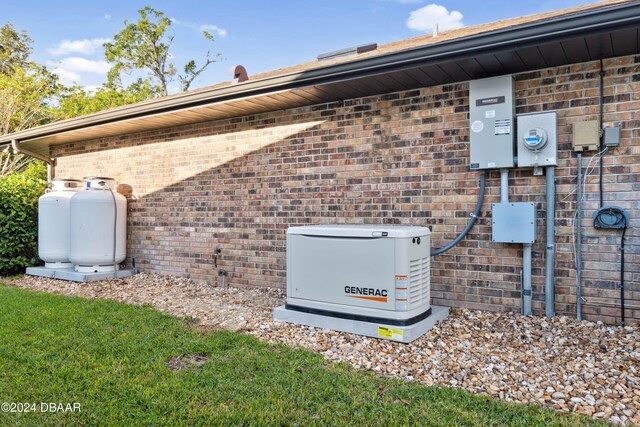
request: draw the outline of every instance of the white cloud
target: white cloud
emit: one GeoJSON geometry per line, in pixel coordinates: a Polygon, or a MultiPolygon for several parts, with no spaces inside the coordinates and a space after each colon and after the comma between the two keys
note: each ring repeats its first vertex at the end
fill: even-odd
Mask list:
{"type": "Polygon", "coordinates": [[[222,37],[224,37],[227,35],[227,31],[215,25],[206,24],[204,25],[200,25],[199,28],[200,31],[206,31],[215,33],[222,37]]]}
{"type": "Polygon", "coordinates": [[[103,44],[110,41],[110,39],[104,38],[92,38],[94,39],[71,40],[63,40],[57,45],[46,50],[51,54],[57,56],[67,55],[73,53],[85,54],[89,55],[94,53],[99,49],[101,49],[103,44]]]}
{"type": "Polygon", "coordinates": [[[77,57],[68,57],[61,60],[58,64],[59,67],[69,70],[79,72],[86,72],[106,75],[111,67],[106,61],[102,60],[90,60],[85,58],[77,57]]]}
{"type": "Polygon", "coordinates": [[[54,73],[57,74],[62,84],[68,85],[81,82],[84,73],[103,75],[106,75],[110,68],[110,66],[105,60],[94,60],[78,57],[67,57],[58,62],[48,61],[47,65],[52,68],[54,73]]]}
{"type": "Polygon", "coordinates": [[[109,14],[105,14],[103,17],[104,20],[111,20],[112,16],[109,14]]]}
{"type": "Polygon", "coordinates": [[[56,67],[52,71],[59,77],[59,81],[63,84],[68,86],[77,83],[81,80],[81,75],[75,72],[56,67]]]}
{"type": "Polygon", "coordinates": [[[443,31],[460,28],[464,26],[462,21],[463,17],[462,13],[456,10],[449,12],[446,7],[436,4],[430,4],[411,12],[409,17],[406,23],[408,28],[419,31],[433,31],[434,24],[438,22],[438,27],[440,31],[443,31]]]}
{"type": "Polygon", "coordinates": [[[219,26],[211,24],[202,24],[200,25],[178,20],[178,19],[172,17],[168,19],[170,19],[172,23],[176,25],[190,28],[193,30],[203,32],[201,31],[206,31],[217,34],[218,36],[225,37],[227,34],[227,30],[219,27],[219,26]]]}

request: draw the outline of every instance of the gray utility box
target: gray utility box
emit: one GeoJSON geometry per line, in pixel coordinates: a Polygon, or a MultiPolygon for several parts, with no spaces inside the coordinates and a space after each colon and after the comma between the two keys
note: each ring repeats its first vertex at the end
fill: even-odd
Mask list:
{"type": "Polygon", "coordinates": [[[517,203],[509,203],[496,203],[492,204],[492,240],[496,242],[509,243],[534,243],[536,234],[536,210],[534,204],[525,202],[517,203]]]}
{"type": "Polygon", "coordinates": [[[514,93],[514,83],[511,75],[471,81],[469,86],[470,100],[470,168],[474,170],[485,169],[508,168],[514,167],[514,126],[513,119],[515,114],[514,93]]]}
{"type": "Polygon", "coordinates": [[[518,167],[532,167],[557,166],[557,140],[556,111],[536,113],[517,116],[518,134],[517,142],[518,152],[517,160],[518,162],[518,167]]]}

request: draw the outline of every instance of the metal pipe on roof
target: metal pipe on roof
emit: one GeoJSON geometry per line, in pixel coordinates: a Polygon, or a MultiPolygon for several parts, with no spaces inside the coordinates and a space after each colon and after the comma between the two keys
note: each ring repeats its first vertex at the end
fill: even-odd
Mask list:
{"type": "Polygon", "coordinates": [[[55,176],[56,159],[41,155],[37,153],[21,148],[18,143],[17,139],[11,139],[11,146],[14,154],[22,154],[42,161],[47,164],[47,179],[50,183],[55,176]]]}

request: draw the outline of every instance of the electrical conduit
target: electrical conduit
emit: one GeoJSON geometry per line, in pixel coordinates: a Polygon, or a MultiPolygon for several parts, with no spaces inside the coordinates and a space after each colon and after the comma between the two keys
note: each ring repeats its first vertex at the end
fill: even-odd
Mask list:
{"type": "Polygon", "coordinates": [[[548,166],[546,170],[546,258],[545,296],[545,312],[546,316],[550,317],[555,315],[555,291],[554,282],[555,278],[554,271],[555,245],[555,166],[548,166]]]}
{"type": "Polygon", "coordinates": [[[578,151],[577,156],[578,169],[577,167],[577,208],[576,219],[577,225],[574,226],[577,228],[576,247],[576,316],[578,320],[582,320],[582,310],[581,306],[582,302],[581,290],[582,270],[581,254],[582,236],[581,228],[582,220],[582,153],[578,151]]]}
{"type": "Polygon", "coordinates": [[[470,214],[471,218],[461,233],[453,240],[447,244],[439,248],[433,249],[430,254],[432,257],[443,253],[447,251],[459,243],[468,233],[471,229],[475,223],[480,213],[484,198],[486,181],[486,174],[484,170],[480,170],[480,190],[476,206],[474,212],[470,214]]]}
{"type": "MultiPolygon", "coordinates": [[[[522,314],[527,316],[532,314],[532,245],[526,242],[523,246],[523,263],[522,286],[522,314]]],[[[508,189],[509,169],[500,169],[500,203],[509,203],[509,193],[508,189]]]]}

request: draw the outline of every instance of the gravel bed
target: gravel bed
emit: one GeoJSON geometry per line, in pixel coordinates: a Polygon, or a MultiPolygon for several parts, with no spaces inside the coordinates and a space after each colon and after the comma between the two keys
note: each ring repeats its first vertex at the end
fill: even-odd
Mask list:
{"type": "Polygon", "coordinates": [[[272,321],[272,309],[284,302],[284,292],[276,289],[255,289],[217,288],[182,278],[145,274],[139,274],[130,278],[90,283],[79,283],[26,276],[19,279],[4,279],[5,283],[17,287],[89,298],[104,298],[132,304],[149,304],[162,311],[186,319],[201,327],[246,332],[265,341],[306,348],[323,354],[328,360],[345,362],[359,369],[369,370],[383,376],[392,376],[427,384],[461,388],[477,394],[485,394],[511,402],[529,402],[567,412],[572,411],[622,424],[640,424],[640,327],[613,327],[597,322],[577,321],[564,316],[551,318],[525,317],[512,313],[498,313],[453,309],[448,320],[439,324],[424,336],[409,345],[309,327],[272,321]]]}

